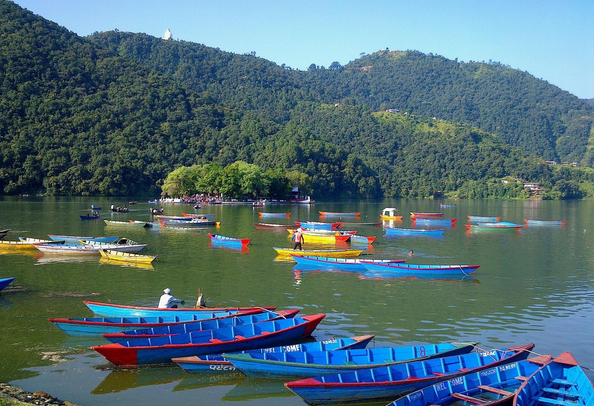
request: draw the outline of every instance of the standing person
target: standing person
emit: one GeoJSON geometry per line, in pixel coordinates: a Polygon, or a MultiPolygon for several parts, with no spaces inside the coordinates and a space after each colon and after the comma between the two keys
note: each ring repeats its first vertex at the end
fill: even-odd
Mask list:
{"type": "Polygon", "coordinates": [[[169,288],[165,288],[167,289],[164,289],[164,293],[160,298],[158,306],[158,308],[178,308],[177,303],[183,304],[186,303],[182,300],[176,298],[171,295],[171,291],[169,288]]]}
{"type": "Polygon", "coordinates": [[[303,234],[301,228],[298,228],[294,233],[292,237],[293,245],[293,250],[296,250],[298,247],[300,251],[301,249],[302,251],[302,242],[304,242],[303,234]]]}

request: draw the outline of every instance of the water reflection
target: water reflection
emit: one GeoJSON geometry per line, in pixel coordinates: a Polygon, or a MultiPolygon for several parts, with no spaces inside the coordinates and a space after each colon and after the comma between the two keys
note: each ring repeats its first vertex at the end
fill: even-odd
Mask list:
{"type": "Polygon", "coordinates": [[[174,382],[182,379],[186,373],[178,367],[162,367],[158,368],[121,369],[113,369],[91,393],[94,394],[102,394],[115,393],[134,388],[163,384],[174,382]]]}
{"type": "Polygon", "coordinates": [[[223,396],[222,401],[241,401],[266,398],[289,397],[295,396],[292,392],[284,386],[284,380],[276,380],[245,377],[232,389],[223,396]]]}
{"type": "Polygon", "coordinates": [[[99,262],[101,257],[96,255],[42,255],[37,258],[35,265],[59,264],[62,263],[74,263],[95,262],[99,262]]]}
{"type": "Polygon", "coordinates": [[[195,389],[218,385],[236,385],[246,378],[241,372],[227,373],[205,373],[191,374],[181,371],[185,374],[172,391],[182,391],[195,389]]]}
{"type": "Polygon", "coordinates": [[[400,273],[366,271],[359,275],[359,279],[376,280],[388,280],[392,279],[411,280],[429,280],[452,281],[472,283],[479,283],[479,280],[474,278],[473,275],[466,275],[462,274],[456,275],[441,275],[437,274],[417,275],[404,275],[400,273]]]}

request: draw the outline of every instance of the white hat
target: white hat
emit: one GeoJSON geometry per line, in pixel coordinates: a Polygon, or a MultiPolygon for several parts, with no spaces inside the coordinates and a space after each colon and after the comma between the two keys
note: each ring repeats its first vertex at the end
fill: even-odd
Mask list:
{"type": "Polygon", "coordinates": [[[172,291],[168,288],[165,288],[164,291],[165,294],[168,294],[172,291]]]}

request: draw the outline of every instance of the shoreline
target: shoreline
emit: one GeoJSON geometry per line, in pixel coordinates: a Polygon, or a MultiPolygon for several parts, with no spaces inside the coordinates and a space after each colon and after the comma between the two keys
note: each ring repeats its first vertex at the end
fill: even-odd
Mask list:
{"type": "Polygon", "coordinates": [[[13,406],[40,405],[63,406],[79,406],[68,401],[64,401],[54,397],[47,393],[40,391],[32,393],[23,390],[17,387],[4,383],[0,383],[0,406],[13,406]]]}

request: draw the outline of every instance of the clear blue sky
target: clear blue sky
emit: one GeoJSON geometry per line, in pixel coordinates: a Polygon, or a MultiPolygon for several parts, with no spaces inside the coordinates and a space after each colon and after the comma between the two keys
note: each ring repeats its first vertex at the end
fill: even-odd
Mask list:
{"type": "Polygon", "coordinates": [[[334,60],[343,65],[360,57],[361,53],[370,53],[387,48],[394,50],[416,50],[462,61],[496,61],[529,73],[581,98],[594,98],[594,0],[336,0],[161,0],[14,0],[17,4],[82,36],[115,29],[162,37],[168,27],[176,39],[198,43],[239,54],[255,51],[256,55],[277,63],[304,70],[312,64],[328,67],[334,60]]]}

